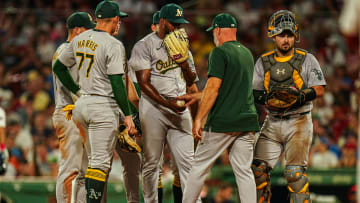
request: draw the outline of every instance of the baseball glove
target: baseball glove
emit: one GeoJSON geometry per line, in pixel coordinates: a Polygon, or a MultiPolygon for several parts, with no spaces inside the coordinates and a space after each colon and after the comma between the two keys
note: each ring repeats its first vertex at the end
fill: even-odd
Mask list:
{"type": "Polygon", "coordinates": [[[137,153],[142,151],[139,145],[136,143],[135,136],[131,136],[128,134],[128,130],[125,125],[120,125],[119,129],[120,133],[118,134],[117,135],[120,145],[121,148],[125,151],[129,152],[133,152],[137,153]]]}
{"type": "Polygon", "coordinates": [[[65,118],[68,120],[71,120],[72,114],[72,110],[74,109],[74,105],[69,105],[65,106],[62,110],[62,111],[66,112],[65,118]]]}
{"type": "Polygon", "coordinates": [[[184,29],[185,28],[181,28],[173,31],[166,35],[163,42],[164,42],[165,47],[170,57],[177,63],[181,63],[188,59],[189,55],[189,42],[188,37],[184,29]]]}
{"type": "Polygon", "coordinates": [[[269,94],[267,95],[266,104],[267,107],[272,110],[285,110],[291,107],[297,100],[299,96],[300,92],[295,86],[281,85],[277,86],[276,86],[271,89],[269,94]]]}

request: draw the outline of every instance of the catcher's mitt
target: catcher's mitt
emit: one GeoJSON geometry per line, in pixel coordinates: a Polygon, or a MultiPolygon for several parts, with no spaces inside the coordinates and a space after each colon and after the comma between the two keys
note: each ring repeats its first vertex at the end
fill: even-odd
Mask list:
{"type": "Polygon", "coordinates": [[[69,105],[65,106],[62,110],[62,111],[66,112],[65,118],[68,120],[71,120],[72,114],[72,110],[74,109],[74,105],[69,105]]]}
{"type": "Polygon", "coordinates": [[[266,104],[267,107],[272,110],[284,110],[290,108],[298,99],[300,92],[295,86],[280,85],[272,88],[271,89],[269,94],[267,95],[266,104]]]}
{"type": "Polygon", "coordinates": [[[185,61],[189,56],[189,42],[188,37],[184,29],[185,28],[181,28],[173,31],[166,35],[163,42],[164,42],[165,47],[170,57],[177,63],[181,63],[185,61]]]}
{"type": "Polygon", "coordinates": [[[124,151],[131,152],[136,152],[134,153],[140,152],[142,151],[139,145],[136,143],[135,136],[131,136],[128,134],[128,130],[125,125],[120,125],[119,129],[120,133],[118,134],[117,135],[120,145],[120,146],[124,151]]]}

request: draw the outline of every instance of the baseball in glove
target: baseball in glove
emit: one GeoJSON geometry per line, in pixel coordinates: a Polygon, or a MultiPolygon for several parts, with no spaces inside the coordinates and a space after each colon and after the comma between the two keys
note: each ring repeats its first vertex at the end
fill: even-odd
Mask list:
{"type": "Polygon", "coordinates": [[[163,40],[166,49],[170,57],[177,63],[181,63],[187,60],[189,56],[189,42],[187,34],[183,28],[180,29],[177,29],[172,32],[171,32],[165,36],[164,41],[163,40]]]}
{"type": "Polygon", "coordinates": [[[137,153],[142,151],[140,147],[136,142],[135,139],[135,134],[134,136],[130,136],[128,133],[128,130],[125,125],[120,125],[119,129],[120,133],[118,134],[117,135],[120,145],[120,146],[124,151],[137,153]]]}
{"type": "Polygon", "coordinates": [[[271,89],[269,94],[267,95],[266,104],[267,107],[272,110],[285,110],[290,108],[298,99],[300,92],[295,86],[280,85],[272,88],[271,89]]]}

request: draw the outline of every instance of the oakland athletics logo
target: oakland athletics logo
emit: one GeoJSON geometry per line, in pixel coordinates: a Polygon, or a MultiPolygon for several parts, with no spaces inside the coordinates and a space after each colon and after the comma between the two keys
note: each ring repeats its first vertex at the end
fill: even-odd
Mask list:
{"type": "Polygon", "coordinates": [[[101,197],[101,192],[94,192],[96,191],[92,188],[90,188],[89,194],[90,192],[89,197],[91,199],[97,199],[101,197]]]}
{"type": "Polygon", "coordinates": [[[182,16],[183,11],[182,11],[179,9],[177,9],[177,13],[176,16],[182,16]]]}

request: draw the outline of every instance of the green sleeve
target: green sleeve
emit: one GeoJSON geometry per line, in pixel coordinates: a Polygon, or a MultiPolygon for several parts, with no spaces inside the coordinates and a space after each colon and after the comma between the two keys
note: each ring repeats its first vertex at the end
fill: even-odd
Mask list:
{"type": "Polygon", "coordinates": [[[114,75],[108,75],[110,80],[114,95],[116,101],[119,106],[125,115],[126,116],[131,115],[132,113],[131,109],[127,95],[126,90],[124,83],[123,84],[122,74],[118,74],[114,75]]]}
{"type": "Polygon", "coordinates": [[[139,84],[135,82],[133,82],[134,86],[139,97],[141,97],[141,92],[139,84]]]}
{"type": "Polygon", "coordinates": [[[79,87],[75,82],[72,77],[67,67],[58,60],[57,59],[53,67],[53,71],[59,79],[64,86],[73,93],[76,94],[80,88],[79,87]]]}
{"type": "MultiPolygon", "coordinates": [[[[139,83],[133,82],[135,88],[138,96],[140,97],[141,93],[140,88],[138,84],[139,83]]],[[[138,109],[130,102],[129,102],[131,110],[133,113],[137,113],[138,111],[138,109]]]]}
{"type": "Polygon", "coordinates": [[[220,48],[214,48],[211,52],[209,56],[208,67],[208,76],[211,77],[211,76],[223,79],[225,71],[225,66],[226,62],[225,60],[225,56],[223,52],[220,48]]]}

